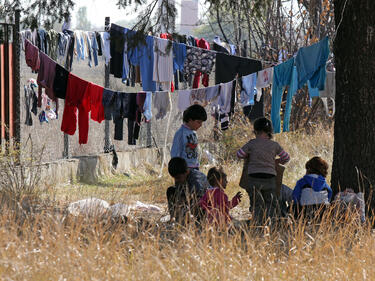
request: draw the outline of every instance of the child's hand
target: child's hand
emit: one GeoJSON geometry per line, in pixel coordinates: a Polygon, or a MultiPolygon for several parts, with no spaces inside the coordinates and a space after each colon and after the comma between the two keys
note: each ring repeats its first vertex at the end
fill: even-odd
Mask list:
{"type": "Polygon", "coordinates": [[[240,199],[242,198],[242,194],[243,193],[239,192],[234,196],[237,197],[240,199]]]}

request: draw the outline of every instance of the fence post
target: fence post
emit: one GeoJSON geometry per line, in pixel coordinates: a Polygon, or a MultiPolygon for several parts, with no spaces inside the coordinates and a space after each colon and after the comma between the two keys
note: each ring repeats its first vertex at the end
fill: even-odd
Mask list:
{"type": "Polygon", "coordinates": [[[14,118],[14,143],[19,146],[21,142],[21,121],[20,98],[20,33],[19,35],[20,29],[20,9],[17,7],[15,11],[15,22],[13,36],[13,52],[14,68],[13,72],[14,74],[13,81],[14,88],[13,86],[14,102],[13,106],[14,118]]]}
{"type": "MultiPolygon", "coordinates": [[[[105,128],[104,147],[104,153],[109,153],[111,150],[110,131],[110,124],[109,120],[105,120],[105,128]]],[[[107,66],[107,64],[105,64],[105,77],[104,86],[105,88],[109,88],[109,82],[110,76],[109,78],[110,70],[110,61],[107,66]]],[[[105,31],[108,32],[109,30],[110,21],[110,17],[105,17],[105,31]]]]}

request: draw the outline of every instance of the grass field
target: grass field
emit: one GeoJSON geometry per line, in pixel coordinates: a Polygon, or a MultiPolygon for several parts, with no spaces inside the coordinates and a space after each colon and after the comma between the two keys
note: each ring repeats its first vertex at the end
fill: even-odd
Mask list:
{"type": "MultiPolygon", "coordinates": [[[[320,224],[309,223],[304,220],[290,221],[281,221],[277,226],[247,227],[245,231],[228,234],[206,229],[198,231],[192,226],[184,227],[163,223],[157,220],[166,214],[166,202],[165,191],[172,182],[165,169],[159,178],[159,170],[154,167],[145,166],[135,171],[103,179],[95,185],[77,184],[53,187],[42,186],[38,199],[39,209],[35,212],[23,212],[19,207],[7,208],[3,206],[0,215],[0,280],[7,280],[360,280],[373,279],[375,275],[375,243],[372,229],[367,226],[360,226],[350,216],[340,220],[330,211],[320,224]],[[63,210],[69,202],[89,197],[96,197],[112,203],[120,202],[130,204],[139,201],[159,206],[164,211],[147,221],[148,215],[133,214],[127,224],[115,224],[100,220],[68,217],[63,210]]],[[[284,177],[284,183],[292,187],[304,173],[304,163],[313,156],[320,155],[331,164],[333,147],[332,130],[316,130],[320,132],[309,136],[303,131],[277,135],[275,138],[291,156],[291,161],[288,165],[284,177]]],[[[251,130],[243,127],[240,134],[238,129],[231,130],[224,135],[217,157],[229,175],[229,184],[226,192],[230,197],[240,190],[238,183],[242,166],[233,156],[237,148],[251,137],[251,130]]],[[[247,194],[231,214],[236,218],[244,219],[249,217],[247,194]]],[[[204,165],[202,171],[206,172],[210,165],[204,165]]]]}

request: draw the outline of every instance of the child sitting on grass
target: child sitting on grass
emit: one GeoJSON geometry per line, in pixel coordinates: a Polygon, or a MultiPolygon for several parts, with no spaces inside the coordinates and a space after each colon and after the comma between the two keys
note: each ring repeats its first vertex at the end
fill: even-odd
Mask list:
{"type": "Polygon", "coordinates": [[[248,184],[246,190],[250,199],[250,207],[249,209],[253,216],[254,221],[258,223],[263,223],[263,219],[272,218],[277,217],[278,203],[276,176],[276,164],[286,164],[290,159],[289,154],[283,150],[279,143],[272,140],[272,136],[273,130],[271,121],[264,117],[260,117],[254,123],[254,131],[256,138],[251,140],[238,150],[237,157],[248,161],[248,184]]]}
{"type": "Polygon", "coordinates": [[[311,216],[315,217],[318,213],[318,210],[322,210],[322,212],[327,204],[328,206],[332,196],[332,189],[327,183],[325,178],[328,174],[328,163],[320,157],[317,156],[310,159],[305,165],[306,173],[304,177],[298,180],[292,194],[294,202],[296,203],[295,210],[295,215],[299,214],[303,206],[305,215],[311,216]]]}
{"type": "Polygon", "coordinates": [[[206,175],[195,169],[189,169],[185,160],[180,157],[174,157],[169,161],[168,168],[169,173],[174,179],[175,185],[168,188],[167,191],[168,208],[171,218],[180,223],[183,224],[188,221],[190,213],[198,222],[200,220],[201,212],[199,205],[199,201],[209,186],[206,175]]]}
{"type": "Polygon", "coordinates": [[[183,123],[181,127],[175,133],[171,150],[171,158],[176,157],[180,157],[184,159],[187,163],[188,168],[193,169],[199,169],[198,141],[196,131],[201,127],[203,122],[207,120],[207,114],[204,108],[198,104],[194,104],[185,110],[183,114],[183,123]]]}
{"type": "Polygon", "coordinates": [[[238,205],[241,200],[242,195],[240,191],[235,195],[231,201],[229,201],[227,196],[224,191],[227,185],[227,176],[221,168],[212,167],[208,172],[207,177],[208,181],[211,186],[206,192],[200,201],[200,206],[204,209],[206,213],[206,217],[209,223],[213,223],[219,226],[227,226],[231,222],[231,218],[228,211],[238,205]]]}

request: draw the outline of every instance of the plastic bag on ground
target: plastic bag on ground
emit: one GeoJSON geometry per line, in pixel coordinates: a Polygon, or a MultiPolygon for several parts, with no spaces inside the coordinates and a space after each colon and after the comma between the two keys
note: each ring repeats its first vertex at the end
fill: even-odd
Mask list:
{"type": "Polygon", "coordinates": [[[70,203],[67,209],[70,214],[74,216],[78,216],[80,215],[94,217],[102,216],[107,213],[107,212],[109,208],[109,203],[103,200],[96,198],[88,198],[90,199],[85,199],[70,203]]]}

